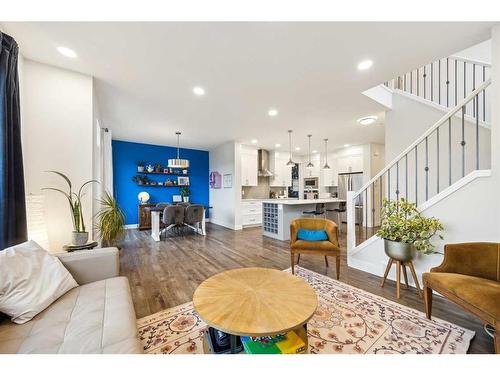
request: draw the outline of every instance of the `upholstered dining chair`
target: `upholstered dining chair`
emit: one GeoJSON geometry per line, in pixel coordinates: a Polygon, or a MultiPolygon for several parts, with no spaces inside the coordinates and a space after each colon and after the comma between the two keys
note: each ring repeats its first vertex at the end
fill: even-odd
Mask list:
{"type": "Polygon", "coordinates": [[[300,218],[292,221],[290,225],[290,242],[291,262],[292,274],[294,274],[295,256],[297,253],[297,264],[299,264],[301,254],[321,255],[324,256],[326,266],[329,266],[327,256],[334,256],[336,259],[336,278],[339,279],[340,271],[340,247],[338,239],[338,227],[333,221],[325,219],[315,218],[300,218]],[[320,237],[323,230],[326,235],[322,240],[308,240],[302,239],[301,233],[301,229],[306,230],[302,233],[319,233],[320,237]]]}
{"type": "Polygon", "coordinates": [[[160,236],[165,233],[165,234],[172,228],[178,227],[183,225],[184,219],[184,213],[185,209],[183,206],[175,205],[170,205],[164,208],[163,214],[162,221],[165,226],[165,228],[160,232],[160,236]]]}

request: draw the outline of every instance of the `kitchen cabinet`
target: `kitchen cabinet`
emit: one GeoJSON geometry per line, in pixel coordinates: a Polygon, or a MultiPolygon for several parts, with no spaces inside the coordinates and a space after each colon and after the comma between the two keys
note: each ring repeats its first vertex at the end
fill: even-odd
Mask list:
{"type": "Polygon", "coordinates": [[[360,153],[359,155],[349,155],[338,157],[337,160],[338,173],[361,172],[363,171],[363,157],[360,153]]]}
{"type": "Polygon", "coordinates": [[[242,148],[241,153],[241,182],[242,186],[258,186],[258,153],[256,149],[242,148]]]}
{"type": "Polygon", "coordinates": [[[271,152],[269,161],[270,169],[273,174],[270,178],[270,187],[288,187],[292,185],[291,167],[287,166],[288,158],[285,154],[281,154],[277,152],[271,152]]]}
{"type": "Polygon", "coordinates": [[[262,224],[262,200],[243,200],[241,204],[242,225],[245,227],[250,226],[257,226],[262,224]]]}

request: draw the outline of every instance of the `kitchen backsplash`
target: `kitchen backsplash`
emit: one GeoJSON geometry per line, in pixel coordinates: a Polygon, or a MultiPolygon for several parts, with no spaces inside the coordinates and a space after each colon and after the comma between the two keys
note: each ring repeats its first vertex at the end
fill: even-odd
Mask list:
{"type": "Polygon", "coordinates": [[[276,193],[276,195],[286,193],[286,189],[282,187],[270,187],[269,182],[269,177],[258,177],[258,186],[242,186],[242,199],[268,199],[271,191],[276,193]]]}

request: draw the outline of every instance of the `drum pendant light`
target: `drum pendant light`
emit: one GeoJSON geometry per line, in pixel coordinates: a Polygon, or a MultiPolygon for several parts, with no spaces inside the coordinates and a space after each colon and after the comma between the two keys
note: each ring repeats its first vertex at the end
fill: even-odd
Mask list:
{"type": "Polygon", "coordinates": [[[175,159],[168,159],[168,167],[173,168],[188,168],[189,166],[189,160],[183,159],[180,158],[179,145],[179,138],[181,134],[181,132],[176,132],[177,140],[177,158],[175,159]]]}

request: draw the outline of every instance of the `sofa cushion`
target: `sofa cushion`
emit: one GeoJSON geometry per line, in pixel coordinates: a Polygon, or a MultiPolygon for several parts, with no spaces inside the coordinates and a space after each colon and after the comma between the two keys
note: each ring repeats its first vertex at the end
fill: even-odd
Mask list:
{"type": "Polygon", "coordinates": [[[52,304],[56,300],[70,290],[78,286],[74,279],[58,258],[50,254],[34,241],[28,241],[8,248],[0,252],[0,311],[10,316],[13,322],[20,324],[25,323],[52,304]]]}
{"type": "Polygon", "coordinates": [[[142,353],[142,349],[137,337],[136,319],[130,292],[128,281],[125,277],[117,277],[86,284],[71,290],[56,301],[45,310],[23,325],[17,325],[7,321],[0,324],[0,353],[142,353]]]}
{"type": "Polygon", "coordinates": [[[442,289],[453,294],[459,299],[471,305],[487,314],[497,321],[500,321],[500,282],[473,276],[464,275],[453,273],[432,272],[423,274],[424,283],[426,283],[438,292],[442,289]]]}

